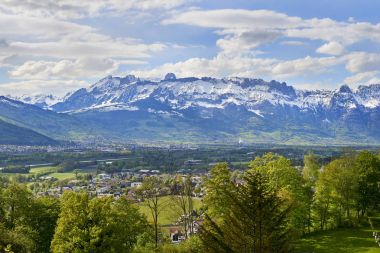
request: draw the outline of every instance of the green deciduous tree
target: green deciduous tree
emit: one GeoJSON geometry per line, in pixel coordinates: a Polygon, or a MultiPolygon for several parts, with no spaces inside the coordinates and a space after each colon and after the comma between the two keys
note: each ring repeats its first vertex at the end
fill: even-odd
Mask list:
{"type": "Polygon", "coordinates": [[[358,210],[361,216],[367,213],[368,208],[375,208],[380,201],[380,191],[379,187],[380,177],[380,159],[372,153],[367,151],[363,151],[357,155],[354,163],[356,176],[358,177],[358,210]]]}
{"type": "Polygon", "coordinates": [[[177,183],[180,188],[177,195],[173,195],[171,199],[175,207],[179,210],[180,222],[183,228],[185,235],[186,239],[188,238],[188,234],[191,235],[193,234],[193,218],[192,214],[193,210],[193,200],[192,196],[193,188],[191,181],[191,177],[187,176],[186,178],[179,177],[177,183]]]}
{"type": "Polygon", "coordinates": [[[144,230],[146,226],[146,219],[139,213],[137,209],[131,206],[126,199],[122,198],[117,200],[109,197],[90,199],[87,193],[81,193],[65,192],[62,197],[61,204],[61,211],[57,226],[51,246],[52,252],[131,252],[135,243],[137,242],[137,238],[144,230]]]}
{"type": "Polygon", "coordinates": [[[267,175],[270,186],[274,188],[284,203],[284,206],[291,209],[289,216],[290,217],[288,225],[294,233],[301,233],[305,232],[307,223],[307,195],[303,184],[303,180],[301,172],[293,166],[290,160],[282,156],[271,153],[267,153],[261,157],[257,157],[250,163],[249,167],[250,167],[249,171],[255,171],[267,175]]]}
{"type": "Polygon", "coordinates": [[[307,232],[310,233],[313,226],[312,213],[313,202],[315,193],[315,189],[316,183],[318,179],[321,167],[318,157],[312,153],[310,153],[304,156],[304,165],[302,170],[302,174],[304,182],[304,189],[306,197],[305,200],[305,205],[307,213],[305,223],[306,221],[307,232]]]}
{"type": "Polygon", "coordinates": [[[144,201],[143,204],[145,204],[149,209],[153,220],[153,224],[155,233],[155,248],[158,249],[159,233],[159,218],[160,214],[163,210],[168,204],[168,202],[163,200],[161,197],[167,195],[168,191],[165,187],[164,183],[160,178],[156,177],[145,177],[142,185],[136,192],[139,197],[144,201]]]}
{"type": "Polygon", "coordinates": [[[210,178],[206,179],[205,183],[205,187],[206,195],[204,199],[204,203],[207,209],[208,215],[214,218],[222,217],[229,212],[231,197],[230,197],[236,190],[235,186],[231,179],[231,172],[228,168],[227,163],[221,163],[216,165],[211,169],[210,174],[210,178]]]}
{"type": "Polygon", "coordinates": [[[324,229],[339,226],[353,225],[354,219],[354,210],[356,210],[358,195],[358,176],[354,168],[354,157],[349,157],[348,156],[334,160],[324,167],[319,176],[319,178],[316,184],[316,191],[314,208],[320,229],[324,229]]]}

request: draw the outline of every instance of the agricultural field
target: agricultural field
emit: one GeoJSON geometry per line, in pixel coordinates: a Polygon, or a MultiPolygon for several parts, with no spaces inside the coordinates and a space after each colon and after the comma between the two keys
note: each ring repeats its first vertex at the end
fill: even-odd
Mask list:
{"type": "Polygon", "coordinates": [[[30,169],[29,173],[32,174],[46,174],[56,172],[58,168],[57,166],[42,166],[40,167],[35,167],[30,169]]]}

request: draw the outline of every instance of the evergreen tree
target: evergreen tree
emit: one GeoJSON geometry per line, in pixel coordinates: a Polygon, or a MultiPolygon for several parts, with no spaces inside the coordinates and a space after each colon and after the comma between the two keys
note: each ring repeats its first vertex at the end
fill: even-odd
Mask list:
{"type": "Polygon", "coordinates": [[[270,185],[267,175],[252,170],[247,172],[244,178],[245,183],[237,189],[236,193],[231,193],[228,198],[231,204],[229,211],[221,220],[217,220],[207,215],[205,223],[201,228],[200,236],[208,252],[250,252],[254,253],[275,252],[287,252],[290,250],[289,243],[289,235],[286,224],[287,222],[288,209],[283,209],[283,201],[278,197],[276,189],[270,185]]]}

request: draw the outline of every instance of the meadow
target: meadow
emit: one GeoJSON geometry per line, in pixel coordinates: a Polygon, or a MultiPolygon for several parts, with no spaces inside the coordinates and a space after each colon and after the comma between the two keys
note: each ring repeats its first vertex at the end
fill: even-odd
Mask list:
{"type": "MultiPolygon", "coordinates": [[[[169,226],[175,223],[180,213],[180,212],[177,206],[173,205],[173,203],[172,196],[163,196],[165,197],[161,197],[159,201],[163,204],[163,207],[159,216],[158,222],[160,226],[169,226]]],[[[153,220],[150,210],[146,204],[146,203],[142,202],[142,203],[135,204],[138,206],[140,212],[144,214],[147,218],[149,222],[152,222],[153,220]]],[[[193,202],[194,210],[198,210],[202,207],[202,203],[201,199],[197,198],[193,198],[193,202]]]]}
{"type": "MultiPolygon", "coordinates": [[[[298,253],[380,253],[380,248],[372,235],[373,231],[369,224],[365,224],[363,227],[353,228],[340,228],[332,230],[315,232],[308,235],[299,240],[295,245],[295,252],[298,253]]],[[[372,218],[374,228],[380,235],[380,218],[378,217],[372,218]]]]}

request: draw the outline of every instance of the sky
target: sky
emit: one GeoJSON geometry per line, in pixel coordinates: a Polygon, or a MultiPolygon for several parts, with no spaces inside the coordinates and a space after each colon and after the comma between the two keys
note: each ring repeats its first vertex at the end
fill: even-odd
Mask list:
{"type": "Polygon", "coordinates": [[[335,89],[344,84],[354,87],[380,82],[380,0],[317,0],[230,0],[103,0],[1,0],[0,5],[0,94],[16,96],[22,95],[51,94],[62,96],[68,92],[88,86],[107,75],[122,76],[133,74],[142,78],[160,80],[169,72],[175,73],[177,77],[201,76],[224,77],[238,76],[283,81],[300,89],[335,89]]]}

